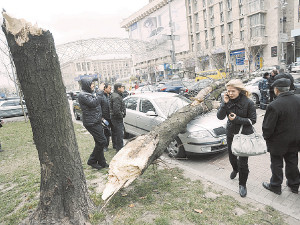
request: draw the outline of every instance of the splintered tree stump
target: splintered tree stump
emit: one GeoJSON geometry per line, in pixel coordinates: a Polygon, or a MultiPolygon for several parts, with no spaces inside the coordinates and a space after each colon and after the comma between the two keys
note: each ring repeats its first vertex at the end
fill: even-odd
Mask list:
{"type": "Polygon", "coordinates": [[[35,224],[85,224],[89,217],[89,211],[94,207],[90,199],[79,153],[69,106],[66,96],[66,90],[62,78],[59,61],[56,52],[53,38],[51,33],[28,23],[24,20],[15,19],[3,12],[4,21],[2,29],[5,34],[16,67],[17,75],[19,81],[23,92],[27,107],[33,134],[33,138],[37,149],[41,168],[40,201],[37,210],[26,223],[35,224]]]}

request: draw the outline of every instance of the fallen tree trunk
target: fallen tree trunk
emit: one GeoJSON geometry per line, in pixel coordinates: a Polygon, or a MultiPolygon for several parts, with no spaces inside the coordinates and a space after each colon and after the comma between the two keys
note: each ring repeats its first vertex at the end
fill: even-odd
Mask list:
{"type": "Polygon", "coordinates": [[[6,36],[9,47],[11,51],[16,68],[18,78],[25,98],[33,134],[33,138],[37,149],[41,168],[40,201],[37,209],[29,220],[24,224],[85,224],[89,217],[90,211],[93,207],[88,191],[76,140],[72,119],[61,74],[59,61],[55,49],[54,41],[51,33],[28,23],[24,20],[15,19],[9,16],[5,13],[2,13],[4,18],[2,29],[6,36]]]}
{"type": "Polygon", "coordinates": [[[124,146],[114,157],[111,161],[110,165],[108,181],[102,195],[102,200],[107,200],[120,190],[122,187],[126,187],[136,179],[140,175],[144,172],[153,161],[162,155],[164,151],[180,132],[185,132],[186,126],[189,122],[197,116],[205,113],[211,110],[213,107],[212,101],[208,99],[205,102],[205,98],[214,91],[219,91],[224,89],[225,80],[221,81],[218,81],[201,90],[195,98],[194,102],[184,107],[179,110],[149,133],[138,137],[124,146]]]}

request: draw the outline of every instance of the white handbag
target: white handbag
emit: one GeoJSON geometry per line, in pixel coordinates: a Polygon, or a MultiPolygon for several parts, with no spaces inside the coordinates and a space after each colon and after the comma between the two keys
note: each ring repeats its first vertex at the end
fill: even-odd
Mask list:
{"type": "Polygon", "coordinates": [[[237,156],[253,156],[257,155],[264,154],[267,152],[267,148],[266,143],[262,135],[257,133],[255,129],[252,124],[251,120],[249,119],[250,122],[254,133],[247,135],[241,134],[243,128],[242,124],[239,131],[239,133],[234,135],[231,150],[232,148],[232,153],[237,156]]]}

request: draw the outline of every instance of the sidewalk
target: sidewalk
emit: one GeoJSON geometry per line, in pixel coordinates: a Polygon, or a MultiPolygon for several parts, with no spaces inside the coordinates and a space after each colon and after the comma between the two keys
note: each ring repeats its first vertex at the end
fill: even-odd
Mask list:
{"type": "MultiPolygon", "coordinates": [[[[300,222],[300,194],[293,194],[286,185],[286,181],[285,177],[282,186],[282,194],[278,195],[263,188],[262,183],[263,181],[269,182],[271,177],[270,162],[270,158],[269,153],[264,155],[249,157],[249,168],[250,172],[247,183],[247,187],[248,193],[246,198],[249,198],[263,204],[268,205],[294,218],[300,222]]],[[[236,198],[240,198],[238,187],[238,177],[232,180],[228,177],[232,171],[231,165],[230,165],[227,152],[204,159],[200,157],[190,159],[185,161],[183,160],[170,160],[170,163],[186,170],[196,175],[233,191],[237,193],[236,198]]],[[[255,127],[257,132],[261,132],[261,123],[262,125],[264,111],[257,109],[258,119],[257,123],[255,127]]]]}

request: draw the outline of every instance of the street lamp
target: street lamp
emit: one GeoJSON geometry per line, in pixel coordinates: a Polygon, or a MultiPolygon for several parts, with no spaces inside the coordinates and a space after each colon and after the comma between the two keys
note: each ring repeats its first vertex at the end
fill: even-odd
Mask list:
{"type": "Polygon", "coordinates": [[[171,33],[171,41],[172,45],[171,54],[172,65],[171,72],[171,76],[173,75],[173,71],[176,61],[175,56],[175,52],[174,35],[174,31],[172,18],[171,11],[171,4],[170,4],[172,0],[168,0],[169,12],[169,25],[171,33]]]}
{"type": "Polygon", "coordinates": [[[279,0],[279,2],[281,6],[281,16],[280,20],[281,24],[281,33],[280,37],[281,45],[281,64],[285,65],[284,52],[284,39],[283,41],[284,35],[283,37],[284,29],[284,20],[285,22],[284,14],[284,10],[288,4],[286,1],[287,0],[279,0]]]}

